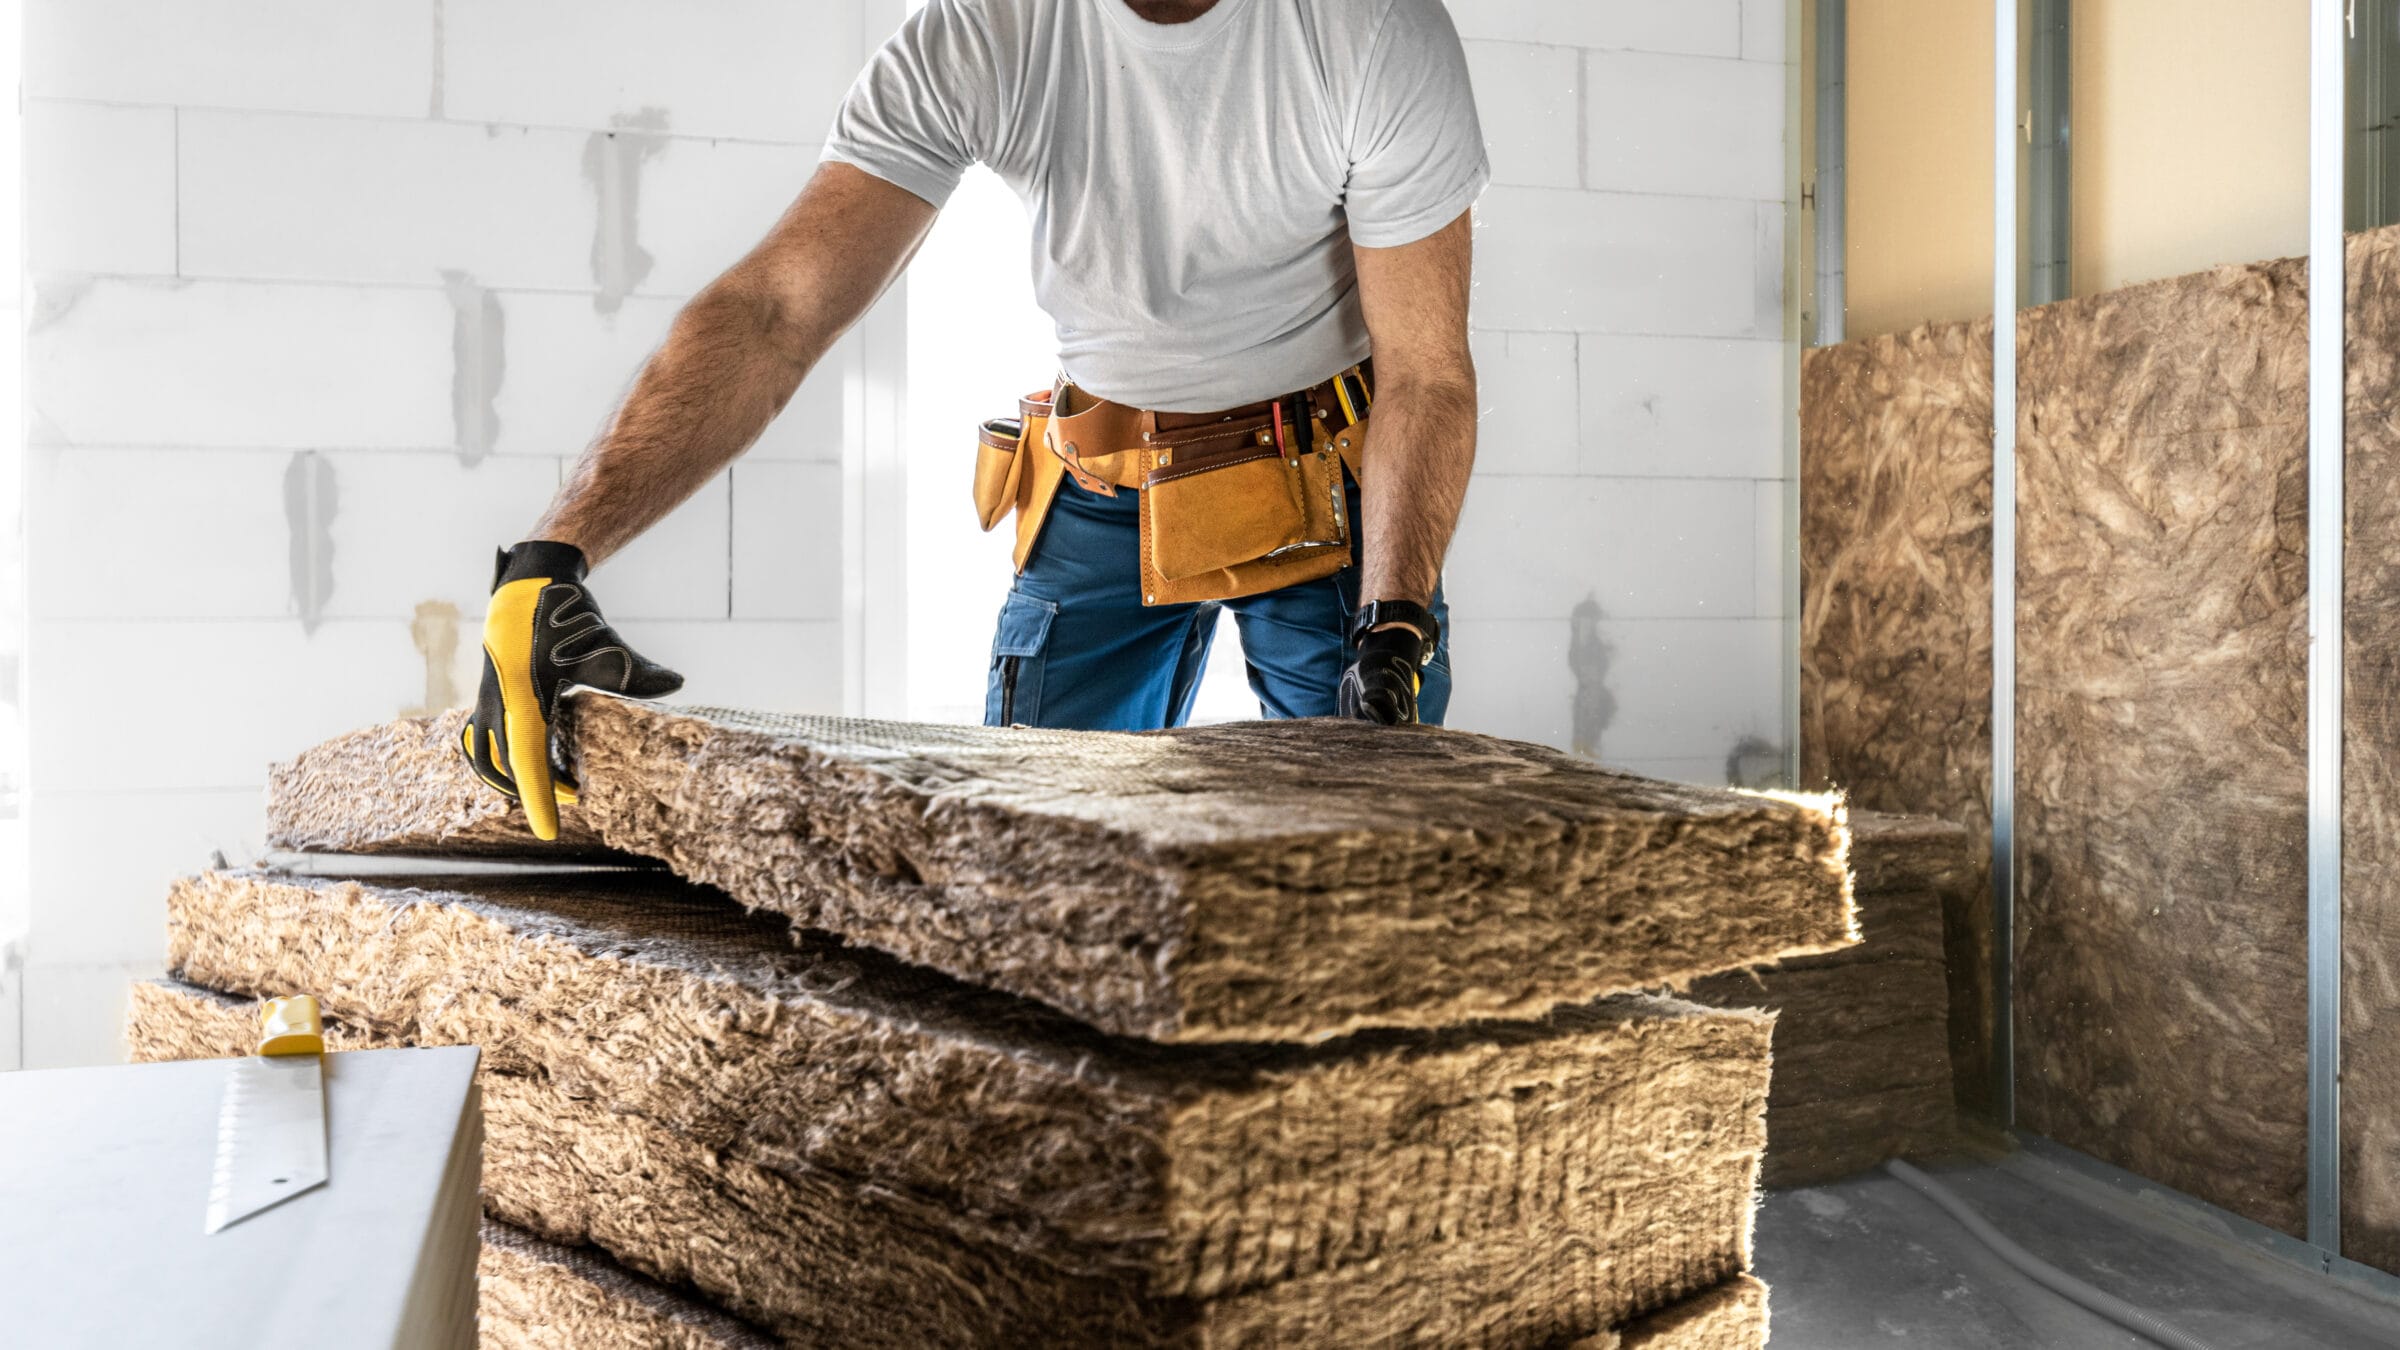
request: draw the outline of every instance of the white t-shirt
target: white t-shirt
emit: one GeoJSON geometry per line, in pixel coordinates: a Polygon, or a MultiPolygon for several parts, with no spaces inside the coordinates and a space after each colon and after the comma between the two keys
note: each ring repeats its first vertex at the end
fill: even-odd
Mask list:
{"type": "Polygon", "coordinates": [[[1164,26],[1141,19],[1121,0],[929,0],[870,61],[838,114],[824,152],[940,206],[970,163],[986,163],[1024,200],[1031,220],[1035,296],[1057,325],[1060,365],[1081,388],[1133,406],[1202,412],[1252,402],[1321,381],[1369,353],[1350,246],[1393,247],[1431,235],[1468,209],[1490,177],[1462,48],[1441,0],[1222,0],[1194,21],[1164,26]]]}

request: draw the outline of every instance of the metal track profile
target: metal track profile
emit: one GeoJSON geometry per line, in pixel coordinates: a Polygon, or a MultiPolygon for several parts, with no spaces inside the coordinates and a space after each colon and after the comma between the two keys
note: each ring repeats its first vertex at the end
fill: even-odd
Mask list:
{"type": "Polygon", "coordinates": [[[1995,0],[1993,382],[1991,787],[1994,1017],[1993,1038],[1994,1107],[2003,1127],[2015,1122],[2013,1022],[2013,942],[2015,771],[2016,327],[2018,296],[2017,90],[2019,0],[1995,0]]]}
{"type": "Polygon", "coordinates": [[[2313,1245],[2338,1255],[2340,1248],[2340,1111],[2341,1009],[2344,504],[2344,238],[2346,0],[2312,0],[2310,113],[2308,467],[2308,1089],[2307,1238],[2313,1245]]]}

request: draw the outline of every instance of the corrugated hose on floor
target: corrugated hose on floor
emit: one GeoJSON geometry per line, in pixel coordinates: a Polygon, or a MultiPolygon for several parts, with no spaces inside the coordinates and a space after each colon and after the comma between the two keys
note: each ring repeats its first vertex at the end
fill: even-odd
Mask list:
{"type": "Polygon", "coordinates": [[[2165,1322],[2153,1314],[2104,1291],[2035,1256],[1994,1227],[1954,1192],[1906,1161],[1895,1159],[1886,1162],[1884,1170],[1940,1207],[2006,1264],[2058,1295],[2126,1329],[2173,1350],[2218,1350],[2212,1343],[2165,1322]]]}

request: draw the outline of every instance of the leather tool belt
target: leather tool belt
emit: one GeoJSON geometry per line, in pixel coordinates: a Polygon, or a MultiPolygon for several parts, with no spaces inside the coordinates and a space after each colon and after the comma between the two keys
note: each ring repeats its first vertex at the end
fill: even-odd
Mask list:
{"type": "Polygon", "coordinates": [[[1353,528],[1346,505],[1344,473],[1361,480],[1372,376],[1371,363],[1362,363],[1313,388],[1242,408],[1203,414],[1153,412],[1095,398],[1065,380],[1020,399],[1017,418],[988,420],[981,429],[973,492],[981,525],[988,532],[1012,511],[1016,514],[1015,565],[1022,572],[1060,485],[1071,478],[1081,489],[1112,497],[1122,488],[1140,491],[1140,569],[1145,605],[1188,603],[1254,594],[1333,574],[1350,563],[1353,528]]]}

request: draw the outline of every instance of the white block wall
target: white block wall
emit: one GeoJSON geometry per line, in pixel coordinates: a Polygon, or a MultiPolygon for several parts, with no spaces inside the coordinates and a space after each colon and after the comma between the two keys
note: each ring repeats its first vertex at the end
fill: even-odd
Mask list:
{"type": "MultiPolygon", "coordinates": [[[[24,0],[26,618],[0,635],[24,651],[29,885],[15,903],[0,885],[0,1067],[112,1060],[125,981],[159,969],[165,883],[220,850],[238,862],[259,850],[265,765],[340,730],[471,698],[490,548],[520,535],[686,298],[762,232],[803,181],[839,94],[904,0],[177,0],[24,0]]],[[[1457,0],[1498,179],[1481,207],[1475,327],[1485,404],[1481,466],[1449,571],[1459,666],[1453,724],[1574,746],[1619,765],[1708,782],[1759,772],[1789,735],[1783,721],[1781,272],[1784,0],[1457,0]]],[[[755,451],[595,578],[604,603],[640,645],[692,676],[691,698],[828,711],[904,681],[845,620],[843,560],[885,556],[841,536],[845,492],[859,492],[861,425],[910,372],[853,339],[837,350],[755,451]]],[[[960,455],[944,517],[964,531],[965,423],[934,438],[960,455]]],[[[866,511],[869,529],[906,530],[915,510],[866,511]]],[[[851,576],[852,595],[902,589],[851,576]]]]}
{"type": "MultiPolygon", "coordinates": [[[[762,234],[813,168],[819,137],[863,57],[861,0],[345,0],[25,0],[26,515],[29,901],[17,923],[0,903],[0,1068],[113,1060],[124,983],[159,968],[169,878],[262,848],[260,793],[267,763],[341,730],[472,698],[491,549],[521,536],[686,298],[762,234]]],[[[691,675],[691,697],[826,712],[842,706],[842,416],[857,349],[844,344],[754,452],[594,578],[603,603],[641,647],[691,675]]]]}
{"type": "Polygon", "coordinates": [[[1786,408],[1782,267],[1785,196],[1785,0],[1561,0],[1450,0],[1466,44],[1496,180],[1479,207],[1473,324],[1483,403],[1478,469],[1447,571],[1457,680],[1450,725],[1584,749],[1613,766],[1698,782],[1758,781],[1777,771],[1791,733],[1784,708],[1786,408]]]}

